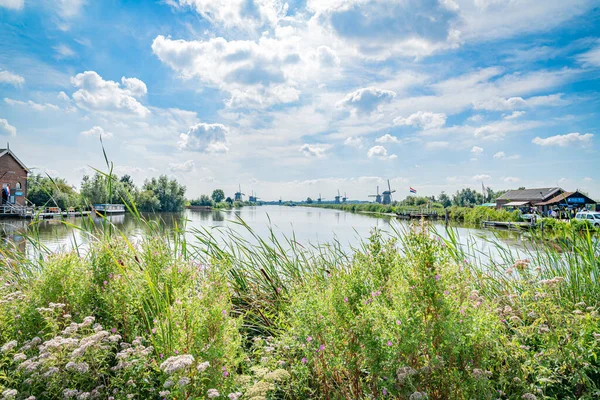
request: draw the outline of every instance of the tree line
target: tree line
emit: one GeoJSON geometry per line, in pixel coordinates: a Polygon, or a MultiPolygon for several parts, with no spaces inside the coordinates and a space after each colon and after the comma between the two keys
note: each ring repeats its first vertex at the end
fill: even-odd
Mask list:
{"type": "Polygon", "coordinates": [[[53,178],[39,174],[31,176],[28,180],[28,187],[27,200],[36,206],[51,205],[66,209],[71,207],[85,209],[90,208],[93,204],[122,203],[128,206],[134,206],[141,211],[158,211],[173,212],[182,211],[186,204],[185,193],[187,188],[174,179],[170,179],[165,175],[146,180],[141,187],[136,186],[129,175],[119,176],[97,173],[92,176],[87,175],[83,177],[79,192],[62,178],[53,178]]]}

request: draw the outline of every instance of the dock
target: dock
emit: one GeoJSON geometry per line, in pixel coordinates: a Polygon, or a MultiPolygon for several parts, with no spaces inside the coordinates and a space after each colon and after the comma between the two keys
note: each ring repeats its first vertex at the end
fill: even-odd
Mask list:
{"type": "Polygon", "coordinates": [[[483,221],[481,225],[485,228],[493,228],[516,229],[528,229],[536,226],[529,222],[520,222],[498,221],[483,221]]]}
{"type": "Polygon", "coordinates": [[[91,211],[78,211],[71,209],[64,211],[57,207],[48,207],[41,210],[33,207],[16,205],[14,204],[8,204],[0,206],[0,218],[11,218],[34,219],[68,218],[73,217],[83,217],[91,214],[91,211]]]}

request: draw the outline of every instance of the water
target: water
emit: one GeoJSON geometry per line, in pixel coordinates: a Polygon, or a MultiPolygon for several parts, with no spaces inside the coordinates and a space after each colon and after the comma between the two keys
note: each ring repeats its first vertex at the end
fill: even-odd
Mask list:
{"type": "MultiPolygon", "coordinates": [[[[262,206],[220,211],[186,211],[178,214],[168,213],[146,215],[147,220],[159,221],[168,229],[185,225],[190,232],[196,229],[208,229],[218,237],[222,237],[229,228],[248,240],[254,240],[246,228],[240,225],[239,217],[259,236],[268,237],[271,228],[278,238],[295,236],[296,241],[306,246],[330,243],[337,241],[344,249],[349,250],[368,237],[374,228],[390,233],[394,229],[401,231],[408,229],[408,222],[392,217],[347,212],[329,209],[302,207],[270,206],[262,206]]],[[[65,251],[77,246],[84,249],[89,239],[88,234],[77,228],[83,223],[81,218],[73,218],[64,223],[59,220],[43,220],[35,222],[35,232],[39,241],[51,251],[65,251]]],[[[16,243],[24,251],[31,252],[34,248],[25,238],[25,232],[34,233],[30,221],[18,220],[3,220],[0,224],[4,239],[16,243]]],[[[494,248],[488,244],[487,239],[492,239],[496,233],[492,231],[463,227],[456,227],[462,243],[472,240],[484,252],[493,252],[494,248]]],[[[142,234],[142,227],[137,219],[127,214],[108,217],[116,228],[130,238],[134,239],[142,234]]],[[[501,237],[507,245],[517,248],[521,247],[521,239],[518,235],[511,234],[501,237]]],[[[445,232],[443,224],[434,224],[435,228],[444,236],[445,232]]],[[[94,224],[101,228],[103,222],[102,218],[94,218],[94,224]]],[[[187,233],[187,240],[194,242],[193,233],[187,233]]]]}

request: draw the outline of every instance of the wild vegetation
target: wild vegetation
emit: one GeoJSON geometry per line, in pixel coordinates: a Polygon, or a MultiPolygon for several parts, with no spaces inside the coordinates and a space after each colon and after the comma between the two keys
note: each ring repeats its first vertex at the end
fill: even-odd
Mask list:
{"type": "Polygon", "coordinates": [[[195,230],[185,235],[183,229],[165,233],[158,224],[148,223],[143,237],[132,243],[114,228],[88,234],[97,236],[88,252],[80,250],[48,255],[39,247],[39,257],[29,257],[9,248],[3,249],[0,270],[0,390],[5,399],[59,398],[170,399],[197,398],[235,399],[376,398],[415,399],[591,399],[600,396],[600,333],[599,244],[588,232],[568,231],[569,245],[548,248],[535,242],[518,254],[497,242],[490,243],[497,253],[493,259],[468,244],[463,245],[451,230],[445,240],[423,225],[389,235],[374,230],[372,237],[349,254],[336,245],[306,248],[291,238],[278,240],[276,235],[247,241],[230,231],[195,230]]]}

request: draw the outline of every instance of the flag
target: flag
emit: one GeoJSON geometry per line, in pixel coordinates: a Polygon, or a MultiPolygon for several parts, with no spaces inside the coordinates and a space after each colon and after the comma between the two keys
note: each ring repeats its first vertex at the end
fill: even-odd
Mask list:
{"type": "Polygon", "coordinates": [[[482,181],[482,192],[484,199],[484,201],[487,197],[487,190],[482,181]]]}
{"type": "Polygon", "coordinates": [[[415,189],[411,187],[410,188],[410,193],[416,194],[417,193],[416,189],[415,189]]]}

